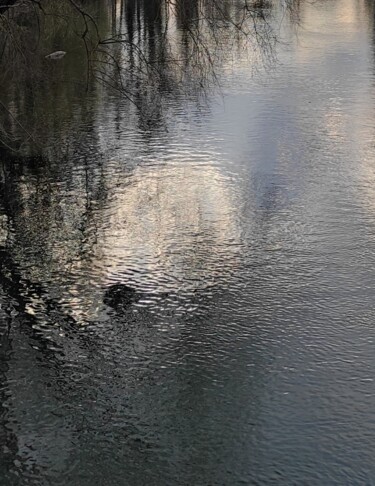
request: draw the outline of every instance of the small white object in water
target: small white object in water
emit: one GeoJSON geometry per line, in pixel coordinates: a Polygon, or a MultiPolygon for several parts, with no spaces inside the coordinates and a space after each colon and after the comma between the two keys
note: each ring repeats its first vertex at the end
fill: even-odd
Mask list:
{"type": "Polygon", "coordinates": [[[44,57],[47,59],[54,60],[59,60],[63,58],[66,54],[66,52],[64,51],[56,51],[44,57]]]}

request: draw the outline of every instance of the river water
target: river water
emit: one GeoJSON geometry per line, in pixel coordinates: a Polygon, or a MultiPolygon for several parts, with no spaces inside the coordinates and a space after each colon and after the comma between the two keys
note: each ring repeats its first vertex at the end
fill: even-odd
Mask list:
{"type": "Polygon", "coordinates": [[[1,272],[0,287],[0,396],[0,483],[6,485],[241,485],[375,485],[375,304],[375,86],[374,7],[366,0],[329,0],[300,4],[296,20],[285,19],[277,25],[279,38],[274,55],[256,61],[242,51],[222,60],[219,67],[220,87],[201,94],[174,95],[168,87],[152,124],[143,123],[133,106],[103,88],[83,100],[69,87],[70,105],[63,113],[69,95],[55,91],[44,107],[50,132],[44,144],[50,155],[1,160],[0,239],[1,272]],[[54,157],[53,147],[63,141],[76,147],[65,157],[54,157]]]}

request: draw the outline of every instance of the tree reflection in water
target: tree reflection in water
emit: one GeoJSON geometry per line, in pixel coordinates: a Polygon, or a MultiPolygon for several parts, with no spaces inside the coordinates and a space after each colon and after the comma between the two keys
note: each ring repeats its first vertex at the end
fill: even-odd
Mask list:
{"type": "MultiPolygon", "coordinates": [[[[96,0],[84,4],[85,11],[75,8],[76,3],[65,0],[58,3],[48,0],[43,1],[39,10],[31,0],[8,12],[0,14],[8,27],[0,31],[0,49],[3,53],[2,62],[8,66],[0,76],[1,97],[0,122],[0,135],[4,146],[25,152],[34,151],[38,153],[54,146],[65,154],[76,132],[75,128],[88,121],[89,114],[104,96],[113,96],[116,92],[130,103],[126,109],[136,117],[141,125],[156,124],[164,116],[165,100],[179,97],[197,99],[218,81],[220,66],[233,59],[234,53],[241,54],[246,50],[250,61],[255,67],[257,58],[264,65],[274,60],[278,26],[272,20],[282,7],[265,2],[198,0],[130,0],[126,1],[96,0]],[[68,52],[62,61],[51,62],[44,57],[57,49],[68,52]],[[17,48],[13,48],[12,39],[17,39],[17,48]],[[107,95],[100,87],[102,83],[107,91],[107,95]]],[[[299,7],[298,3],[286,2],[285,7],[294,16],[299,7]]]]}

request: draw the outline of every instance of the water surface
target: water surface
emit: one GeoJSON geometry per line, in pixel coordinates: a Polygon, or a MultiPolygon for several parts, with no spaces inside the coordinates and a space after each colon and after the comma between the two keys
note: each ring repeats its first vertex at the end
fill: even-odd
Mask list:
{"type": "Polygon", "coordinates": [[[373,4],[360,0],[301,2],[297,25],[287,20],[278,24],[280,39],[273,67],[254,64],[248,55],[238,53],[218,66],[221,89],[202,95],[173,95],[168,84],[157,120],[145,125],[135,107],[102,89],[81,97],[59,92],[44,107],[43,124],[59,117],[43,143],[47,155],[2,159],[0,209],[0,394],[1,484],[105,485],[234,485],[247,484],[370,485],[375,483],[374,285],[375,277],[375,87],[373,4]],[[74,147],[64,158],[55,156],[55,141],[74,147]],[[69,110],[56,114],[48,104],[58,103],[70,98],[69,110]]]}

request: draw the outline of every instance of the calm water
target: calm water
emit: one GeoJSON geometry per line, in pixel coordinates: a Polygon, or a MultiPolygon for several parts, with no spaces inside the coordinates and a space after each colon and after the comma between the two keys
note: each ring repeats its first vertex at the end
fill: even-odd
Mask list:
{"type": "MultiPolygon", "coordinates": [[[[264,68],[239,52],[221,62],[219,69],[221,92],[180,96],[167,87],[158,119],[146,127],[132,106],[103,90],[91,94],[84,101],[72,91],[49,93],[42,108],[49,131],[43,146],[48,156],[1,161],[0,230],[0,396],[0,483],[6,485],[221,485],[375,485],[375,289],[375,68],[373,4],[362,0],[331,0],[301,4],[298,27],[287,20],[278,26],[281,39],[273,67],[264,68]],[[64,158],[53,155],[56,143],[73,147],[64,158]]],[[[68,56],[59,75],[71,66],[68,56]]]]}

